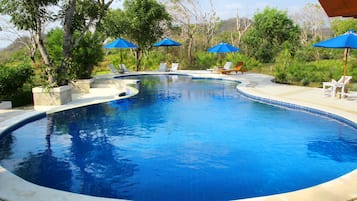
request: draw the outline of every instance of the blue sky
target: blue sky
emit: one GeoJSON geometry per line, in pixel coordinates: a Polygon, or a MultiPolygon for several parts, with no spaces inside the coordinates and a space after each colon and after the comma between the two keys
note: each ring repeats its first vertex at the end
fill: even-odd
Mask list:
{"type": "MultiPolygon", "coordinates": [[[[268,7],[276,8],[282,10],[286,10],[290,13],[292,13],[303,8],[303,7],[309,3],[319,3],[318,0],[297,0],[293,1],[289,0],[212,0],[215,11],[216,10],[217,14],[220,19],[226,19],[230,18],[235,17],[238,8],[239,16],[242,17],[247,17],[251,18],[257,11],[262,11],[265,7],[270,6],[268,7]]],[[[210,0],[199,0],[201,7],[206,10],[210,10],[210,0]]],[[[115,0],[113,6],[116,8],[120,7],[123,1],[115,0]]]]}
{"type": "MultiPolygon", "coordinates": [[[[240,0],[242,1],[234,0],[213,0],[213,3],[218,16],[222,19],[230,18],[235,16],[237,9],[238,9],[239,16],[244,17],[252,17],[257,11],[261,11],[267,6],[283,10],[287,10],[290,13],[297,11],[301,9],[309,3],[319,3],[318,0],[297,0],[293,1],[287,0],[240,0]]],[[[209,0],[200,0],[201,4],[209,6],[209,0]]]]}

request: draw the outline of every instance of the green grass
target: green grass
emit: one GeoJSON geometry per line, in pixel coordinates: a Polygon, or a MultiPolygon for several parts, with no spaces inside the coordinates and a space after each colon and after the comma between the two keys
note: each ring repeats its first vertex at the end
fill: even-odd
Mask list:
{"type": "Polygon", "coordinates": [[[93,72],[93,76],[102,75],[110,74],[111,72],[108,70],[103,70],[99,71],[93,72]]]}
{"type": "Polygon", "coordinates": [[[348,88],[352,91],[357,91],[357,83],[352,83],[348,85],[348,88]]]}

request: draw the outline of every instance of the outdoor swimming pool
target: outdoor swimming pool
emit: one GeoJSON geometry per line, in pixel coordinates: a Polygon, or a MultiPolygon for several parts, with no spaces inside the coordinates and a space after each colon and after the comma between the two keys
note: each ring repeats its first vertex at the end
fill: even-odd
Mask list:
{"type": "Polygon", "coordinates": [[[141,92],[133,98],[95,105],[52,114],[24,126],[0,138],[0,164],[17,175],[27,180],[40,185],[67,191],[91,195],[136,200],[228,200],[280,193],[309,187],[336,178],[357,168],[357,130],[334,120],[303,112],[295,111],[250,101],[240,97],[235,88],[238,83],[219,80],[194,79],[184,76],[141,76],[141,92]]]}

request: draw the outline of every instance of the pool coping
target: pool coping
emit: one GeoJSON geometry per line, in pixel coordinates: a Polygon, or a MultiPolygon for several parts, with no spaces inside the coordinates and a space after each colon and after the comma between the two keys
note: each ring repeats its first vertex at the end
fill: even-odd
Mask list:
{"type": "MultiPolygon", "coordinates": [[[[26,181],[18,177],[0,166],[0,200],[13,201],[43,201],[47,201],[49,197],[52,201],[67,200],[76,200],[80,201],[84,200],[111,201],[119,201],[119,199],[104,198],[84,195],[62,191],[40,186],[26,181]]],[[[298,200],[322,200],[326,201],[333,200],[346,200],[357,197],[357,191],[354,186],[357,186],[357,169],[349,173],[333,180],[308,188],[286,193],[238,200],[251,201],[258,201],[283,200],[287,201],[298,200]]],[[[247,89],[251,88],[252,83],[248,80],[238,76],[230,76],[192,71],[182,71],[173,73],[153,73],[131,74],[134,75],[171,74],[192,76],[194,78],[222,79],[241,82],[237,87],[238,92],[244,97],[257,101],[280,106],[301,110],[306,110],[310,112],[317,112],[339,120],[346,121],[346,123],[356,125],[357,121],[341,114],[337,114],[333,111],[323,111],[327,109],[316,108],[302,104],[292,103],[286,100],[277,98],[267,97],[262,94],[259,95],[252,93],[247,89]]],[[[39,111],[31,111],[15,118],[8,119],[0,124],[0,135],[6,131],[38,118],[44,117],[47,113],[60,111],[62,109],[58,108],[47,112],[39,111]],[[6,127],[5,125],[11,125],[6,127]]],[[[87,104],[82,104],[78,105],[74,105],[70,107],[64,105],[63,109],[70,109],[78,107],[82,107],[87,104]]],[[[97,104],[99,103],[89,103],[86,105],[97,104]]],[[[126,73],[122,76],[128,76],[126,73]]]]}

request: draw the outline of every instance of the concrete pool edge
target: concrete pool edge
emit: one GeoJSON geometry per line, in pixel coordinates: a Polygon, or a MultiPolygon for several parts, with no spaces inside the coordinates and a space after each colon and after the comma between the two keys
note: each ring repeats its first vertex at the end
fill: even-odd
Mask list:
{"type": "MultiPolygon", "coordinates": [[[[50,199],[55,201],[58,200],[76,200],[80,201],[85,200],[97,200],[108,201],[121,200],[119,199],[101,198],[73,193],[42,187],[24,180],[18,177],[0,166],[0,200],[2,199],[8,201],[19,201],[24,200],[29,201],[36,200],[41,201],[50,199]]],[[[353,187],[357,186],[357,170],[354,171],[328,182],[312,187],[291,192],[267,196],[244,199],[240,199],[242,200],[291,200],[347,200],[357,196],[357,191],[353,187]]],[[[224,76],[213,74],[199,74],[186,72],[181,74],[200,78],[209,78],[226,79],[232,81],[238,81],[243,82],[237,86],[238,90],[251,95],[268,99],[277,99],[274,97],[269,97],[259,96],[259,94],[249,93],[249,90],[243,89],[250,84],[247,80],[241,80],[242,77],[232,76],[224,76]]],[[[336,114],[332,111],[328,112],[330,113],[350,120],[357,124],[356,120],[346,117],[342,114],[336,114]]],[[[27,118],[32,118],[37,116],[35,115],[43,115],[43,113],[35,111],[32,117],[29,113],[27,118]]],[[[70,109],[85,106],[83,105],[78,105],[71,108],[65,107],[65,109],[70,109]]],[[[284,99],[277,101],[281,102],[290,102],[284,99]]],[[[19,123],[19,119],[10,119],[16,122],[19,123]]],[[[302,104],[303,107],[312,107],[305,104],[302,104]]],[[[98,103],[90,103],[87,105],[96,104],[98,103]]],[[[0,127],[0,134],[3,133],[0,127]]],[[[316,108],[317,110],[321,110],[321,108],[316,108]]]]}

